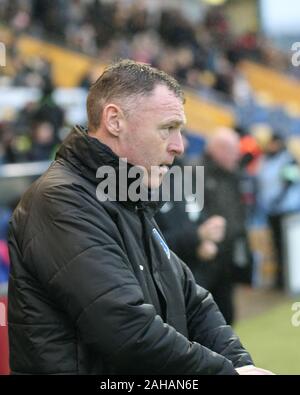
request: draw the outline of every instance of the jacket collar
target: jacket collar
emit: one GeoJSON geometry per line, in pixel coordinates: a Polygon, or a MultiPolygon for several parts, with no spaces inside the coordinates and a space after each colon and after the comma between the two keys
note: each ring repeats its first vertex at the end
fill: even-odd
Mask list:
{"type": "MultiPolygon", "coordinates": [[[[119,157],[106,145],[100,142],[99,140],[88,135],[88,130],[81,126],[76,125],[71,132],[63,142],[58,151],[55,158],[57,160],[63,159],[71,165],[73,169],[83,177],[89,179],[94,185],[101,183],[101,178],[97,178],[97,170],[102,166],[110,166],[115,170],[117,186],[117,190],[119,186],[118,182],[120,170],[120,166],[119,157]]],[[[159,199],[158,201],[139,201],[135,202],[130,200],[127,193],[128,189],[126,190],[126,200],[119,202],[130,208],[141,209],[148,212],[149,214],[154,215],[164,203],[164,202],[159,199]]],[[[128,175],[129,170],[134,166],[127,162],[126,174],[128,175]]],[[[127,178],[127,182],[128,188],[135,179],[127,178]]],[[[124,173],[124,166],[122,170],[124,173]]],[[[118,199],[118,192],[117,194],[117,201],[118,199]]]]}

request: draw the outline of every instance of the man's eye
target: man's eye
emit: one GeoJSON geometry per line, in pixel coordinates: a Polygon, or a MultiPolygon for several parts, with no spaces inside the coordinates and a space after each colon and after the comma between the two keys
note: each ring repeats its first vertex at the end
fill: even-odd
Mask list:
{"type": "Polygon", "coordinates": [[[161,133],[160,133],[162,137],[163,138],[165,139],[169,137],[171,130],[171,128],[169,127],[165,127],[161,129],[161,133]]]}

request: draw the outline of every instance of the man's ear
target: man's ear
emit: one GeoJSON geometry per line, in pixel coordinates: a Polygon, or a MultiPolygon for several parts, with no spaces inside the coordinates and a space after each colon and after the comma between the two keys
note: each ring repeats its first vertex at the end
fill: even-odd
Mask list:
{"type": "Polygon", "coordinates": [[[104,124],[106,128],[109,133],[116,137],[119,136],[120,133],[122,129],[123,123],[124,114],[120,107],[112,103],[110,103],[105,106],[103,110],[102,121],[104,124]]]}

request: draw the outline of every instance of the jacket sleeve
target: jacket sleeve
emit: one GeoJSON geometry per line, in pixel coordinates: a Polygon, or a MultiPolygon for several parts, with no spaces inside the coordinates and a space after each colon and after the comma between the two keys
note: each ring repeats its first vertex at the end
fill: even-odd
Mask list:
{"type": "MultiPolygon", "coordinates": [[[[44,194],[42,211],[44,216],[41,228],[48,230],[39,232],[32,238],[26,249],[25,260],[32,260],[37,276],[56,305],[69,316],[74,326],[77,327],[82,341],[114,366],[117,373],[154,374],[236,374],[232,364],[228,359],[195,342],[190,341],[172,327],[164,323],[151,304],[146,304],[141,289],[122,246],[122,239],[118,233],[118,228],[103,208],[95,207],[95,204],[87,204],[85,195],[80,198],[80,192],[76,198],[60,188],[59,193],[50,191],[44,194]]],[[[202,297],[194,294],[187,298],[193,304],[202,297]]],[[[196,292],[195,288],[191,287],[186,292],[196,292]]]]}
{"type": "Polygon", "coordinates": [[[225,320],[218,307],[214,301],[212,295],[205,289],[197,285],[191,272],[187,266],[181,261],[183,269],[184,289],[185,294],[187,318],[188,324],[189,338],[194,341],[225,357],[228,360],[230,360],[235,368],[247,365],[253,365],[252,358],[242,345],[238,337],[233,331],[231,327],[226,324],[225,320]]]}

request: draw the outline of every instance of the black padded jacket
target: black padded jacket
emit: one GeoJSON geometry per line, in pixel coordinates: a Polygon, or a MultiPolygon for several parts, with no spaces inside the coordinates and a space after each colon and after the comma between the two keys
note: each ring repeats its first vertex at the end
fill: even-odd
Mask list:
{"type": "Polygon", "coordinates": [[[99,167],[105,165],[113,166],[118,173],[119,158],[106,146],[90,136],[83,128],[75,127],[60,147],[55,160],[46,173],[37,180],[25,194],[14,212],[10,227],[9,244],[11,263],[8,316],[11,372],[18,374],[235,374],[235,368],[253,363],[251,358],[229,326],[225,322],[210,294],[196,284],[190,270],[173,252],[169,251],[153,218],[158,202],[111,201],[100,202],[95,191],[100,180],[95,176],[99,167]]]}

